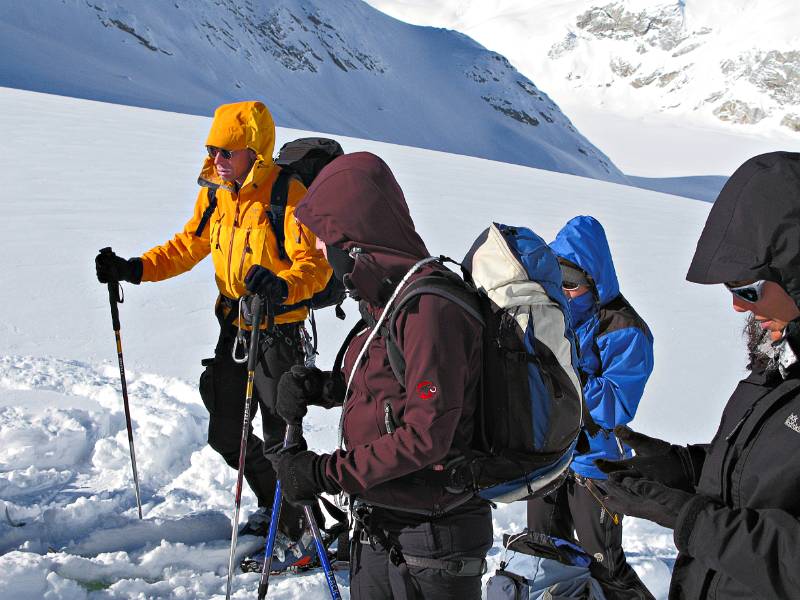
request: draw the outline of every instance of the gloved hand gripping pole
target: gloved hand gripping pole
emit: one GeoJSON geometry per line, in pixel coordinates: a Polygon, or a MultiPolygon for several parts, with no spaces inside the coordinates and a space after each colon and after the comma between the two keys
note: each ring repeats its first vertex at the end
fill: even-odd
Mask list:
{"type": "MultiPolygon", "coordinates": [[[[107,284],[111,311],[112,323],[115,335],[123,401],[134,484],[139,519],[143,519],[139,482],[135,456],[132,423],[130,412],[121,338],[121,327],[119,317],[118,305],[124,301],[124,297],[121,292],[121,286],[119,282],[109,280],[107,284]]],[[[100,250],[100,254],[113,254],[112,248],[108,247],[100,250]]]]}

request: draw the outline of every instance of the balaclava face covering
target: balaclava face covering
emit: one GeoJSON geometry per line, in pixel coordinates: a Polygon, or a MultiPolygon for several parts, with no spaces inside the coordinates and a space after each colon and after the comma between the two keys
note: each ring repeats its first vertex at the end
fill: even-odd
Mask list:
{"type": "Polygon", "coordinates": [[[591,314],[594,308],[595,300],[592,292],[589,292],[575,298],[568,298],[568,301],[574,326],[582,324],[591,314]]]}
{"type": "Polygon", "coordinates": [[[355,265],[355,260],[345,251],[335,246],[330,245],[326,245],[327,255],[327,260],[333,270],[335,277],[344,283],[346,274],[347,276],[352,272],[355,265]]]}

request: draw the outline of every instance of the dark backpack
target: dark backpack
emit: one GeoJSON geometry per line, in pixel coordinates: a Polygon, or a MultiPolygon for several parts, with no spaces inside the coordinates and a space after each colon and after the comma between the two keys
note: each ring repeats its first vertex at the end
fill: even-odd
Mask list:
{"type": "MultiPolygon", "coordinates": [[[[334,140],[325,138],[300,138],[283,145],[274,161],[281,169],[277,179],[273,186],[268,217],[278,242],[280,257],[286,260],[284,225],[289,182],[292,177],[297,177],[307,189],[321,170],[328,164],[343,153],[340,144],[334,140]]],[[[316,293],[307,303],[312,310],[333,306],[337,307],[337,316],[343,318],[340,305],[346,299],[346,291],[342,281],[332,275],[324,289],[316,293]]]]}

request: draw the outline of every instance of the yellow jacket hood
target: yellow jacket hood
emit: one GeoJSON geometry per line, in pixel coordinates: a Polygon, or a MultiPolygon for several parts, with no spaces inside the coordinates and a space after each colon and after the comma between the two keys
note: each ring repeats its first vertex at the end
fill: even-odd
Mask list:
{"type": "MultiPolygon", "coordinates": [[[[257,154],[257,161],[261,161],[266,166],[271,166],[275,140],[275,125],[269,110],[261,101],[248,101],[221,105],[216,109],[209,134],[206,141],[206,145],[230,150],[251,149],[257,154]]],[[[225,182],[217,175],[213,159],[206,157],[198,181],[202,186],[206,182],[227,187],[225,182]]]]}

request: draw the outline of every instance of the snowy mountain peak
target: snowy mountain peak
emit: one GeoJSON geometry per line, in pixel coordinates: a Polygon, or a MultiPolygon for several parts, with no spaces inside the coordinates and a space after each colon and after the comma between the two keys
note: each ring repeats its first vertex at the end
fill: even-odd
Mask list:
{"type": "Polygon", "coordinates": [[[334,4],[318,0],[277,0],[267,3],[246,0],[174,0],[168,3],[157,0],[69,0],[56,4],[45,0],[15,1],[0,19],[0,85],[193,114],[210,114],[219,103],[256,98],[265,100],[280,126],[380,140],[475,156],[619,182],[627,181],[624,175],[574,127],[557,105],[501,56],[457,32],[416,27],[394,20],[359,0],[342,0],[334,4]]]}
{"type": "Polygon", "coordinates": [[[642,7],[640,3],[619,1],[601,6],[594,6],[576,15],[574,25],[562,41],[554,44],[547,55],[552,59],[566,63],[571,59],[574,68],[567,73],[567,80],[578,82],[591,70],[594,75],[586,85],[610,87],[629,86],[636,90],[642,90],[658,103],[661,110],[682,109],[710,112],[720,120],[743,124],[754,124],[771,116],[782,125],[798,130],[796,123],[800,118],[793,113],[800,108],[800,51],[770,49],[767,43],[761,48],[734,49],[722,45],[728,37],[724,24],[706,25],[688,17],[685,4],[677,2],[642,7]],[[589,57],[608,57],[605,69],[589,57]],[[699,26],[695,29],[691,28],[692,21],[699,26]]]}
{"type": "Polygon", "coordinates": [[[744,125],[756,132],[780,131],[784,133],[800,130],[800,31],[800,4],[795,0],[512,0],[490,3],[473,0],[441,0],[433,12],[423,0],[369,0],[373,5],[397,17],[416,23],[451,27],[469,34],[487,47],[505,54],[515,66],[542,86],[561,104],[573,109],[580,104],[631,117],[640,117],[660,112],[699,123],[729,128],[744,125]]]}

